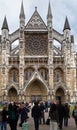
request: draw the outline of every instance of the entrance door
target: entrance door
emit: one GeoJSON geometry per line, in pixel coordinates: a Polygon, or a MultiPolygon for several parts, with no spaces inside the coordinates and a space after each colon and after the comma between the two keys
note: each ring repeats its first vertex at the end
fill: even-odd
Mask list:
{"type": "Polygon", "coordinates": [[[31,95],[30,100],[30,102],[32,102],[36,101],[36,99],[35,95],[31,95]]]}
{"type": "Polygon", "coordinates": [[[63,103],[65,101],[65,97],[64,90],[62,88],[58,88],[56,92],[56,98],[62,101],[63,103]]]}
{"type": "Polygon", "coordinates": [[[37,99],[38,101],[42,101],[42,95],[37,95],[37,99]]]}
{"type": "Polygon", "coordinates": [[[18,98],[16,89],[12,87],[9,91],[8,94],[8,101],[12,102],[17,101],[18,101],[18,98]]]}
{"type": "Polygon", "coordinates": [[[38,101],[42,101],[42,95],[31,95],[30,100],[31,102],[38,101]]]}
{"type": "Polygon", "coordinates": [[[56,96],[57,101],[58,100],[61,100],[61,96],[56,96]]]}
{"type": "Polygon", "coordinates": [[[33,83],[29,85],[31,86],[27,87],[26,92],[25,96],[26,94],[26,99],[28,102],[28,100],[32,102],[36,100],[42,101],[40,100],[46,100],[47,96],[47,91],[45,87],[39,80],[34,80],[36,81],[32,82],[33,83]],[[29,98],[30,96],[30,100],[29,98]]]}

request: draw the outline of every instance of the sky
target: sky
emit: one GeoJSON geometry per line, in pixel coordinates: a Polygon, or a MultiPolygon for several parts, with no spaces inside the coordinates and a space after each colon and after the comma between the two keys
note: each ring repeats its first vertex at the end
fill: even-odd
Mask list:
{"type": "MultiPolygon", "coordinates": [[[[71,35],[74,35],[75,43],[77,46],[77,0],[27,0],[23,0],[24,10],[26,19],[25,20],[26,25],[27,23],[31,17],[35,10],[36,5],[37,6],[37,10],[40,15],[47,26],[47,19],[46,21],[47,16],[48,8],[49,1],[50,1],[51,7],[53,18],[53,28],[60,33],[63,33],[63,29],[65,21],[66,15],[68,18],[68,19],[71,29],[71,35]]],[[[1,33],[1,29],[3,22],[5,16],[6,16],[9,28],[9,32],[10,34],[19,28],[19,17],[21,6],[22,0],[0,0],[0,35],[1,33]]]]}

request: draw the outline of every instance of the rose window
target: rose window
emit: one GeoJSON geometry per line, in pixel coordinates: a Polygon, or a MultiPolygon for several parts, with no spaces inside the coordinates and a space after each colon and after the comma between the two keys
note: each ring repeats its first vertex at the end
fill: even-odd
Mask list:
{"type": "Polygon", "coordinates": [[[26,45],[25,43],[26,48],[26,52],[27,52],[32,55],[41,55],[39,54],[43,55],[47,53],[47,43],[46,39],[45,39],[40,36],[31,36],[30,38],[26,40],[26,45]]]}

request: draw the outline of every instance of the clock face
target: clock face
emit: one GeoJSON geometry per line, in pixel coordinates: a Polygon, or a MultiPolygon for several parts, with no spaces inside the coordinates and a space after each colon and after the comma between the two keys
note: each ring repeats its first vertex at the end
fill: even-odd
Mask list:
{"type": "Polygon", "coordinates": [[[29,37],[26,41],[25,46],[26,50],[25,51],[29,53],[27,54],[34,55],[46,55],[47,53],[47,40],[41,36],[37,35],[33,35],[29,37]]]}

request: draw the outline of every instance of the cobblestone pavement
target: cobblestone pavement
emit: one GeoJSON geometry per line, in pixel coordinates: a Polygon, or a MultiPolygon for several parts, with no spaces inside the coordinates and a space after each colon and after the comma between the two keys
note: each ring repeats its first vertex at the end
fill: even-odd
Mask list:
{"type": "MultiPolygon", "coordinates": [[[[75,126],[74,119],[72,118],[69,119],[69,123],[68,127],[64,127],[63,125],[63,130],[77,130],[77,128],[75,126]]],[[[29,129],[27,130],[34,130],[34,123],[32,117],[31,118],[30,114],[29,112],[29,117],[28,121],[29,125],[29,129]]],[[[50,130],[50,126],[41,124],[39,130],[50,130]]],[[[48,113],[45,113],[45,119],[47,119],[48,115],[48,113]]],[[[18,126],[17,130],[22,130],[22,128],[18,126]]],[[[8,129],[6,130],[10,130],[10,129],[8,124],[8,129]]]]}

